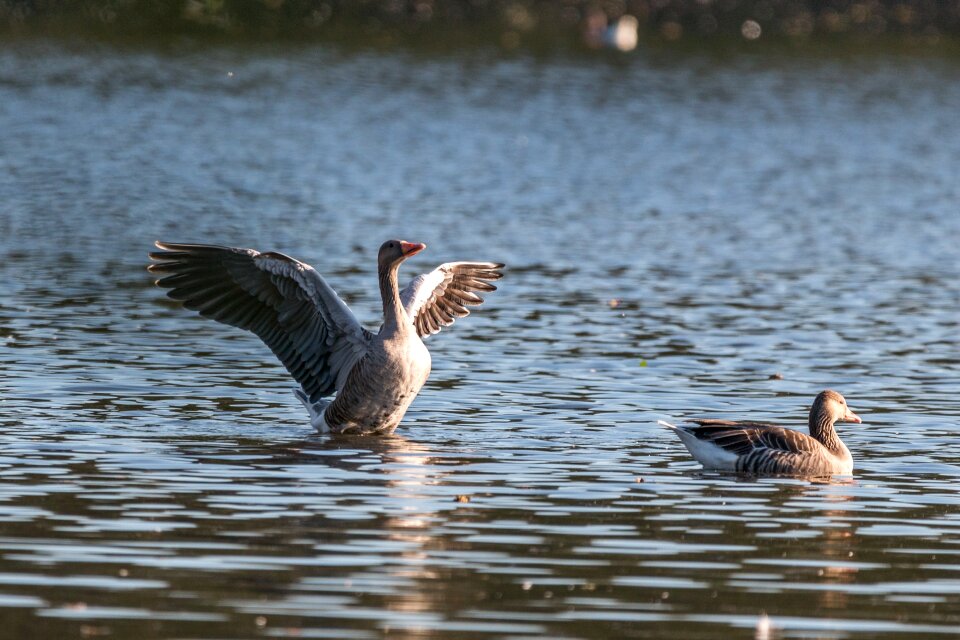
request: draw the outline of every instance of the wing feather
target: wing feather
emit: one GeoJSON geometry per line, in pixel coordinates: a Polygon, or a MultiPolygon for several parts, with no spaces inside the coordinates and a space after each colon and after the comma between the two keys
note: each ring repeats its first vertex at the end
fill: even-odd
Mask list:
{"type": "Polygon", "coordinates": [[[456,319],[469,315],[469,306],[479,306],[484,299],[475,292],[489,293],[498,288],[490,282],[501,279],[503,264],[486,262],[453,262],[442,264],[432,272],[416,276],[401,293],[401,301],[408,316],[413,322],[420,336],[424,337],[438,333],[443,327],[452,325],[456,319]]]}
{"type": "Polygon", "coordinates": [[[816,451],[821,443],[801,432],[771,424],[754,422],[741,422],[709,419],[711,420],[692,420],[697,426],[687,430],[699,439],[712,442],[722,448],[738,455],[744,455],[756,449],[763,449],[788,453],[800,453],[816,451]]]}
{"type": "Polygon", "coordinates": [[[338,390],[350,369],[366,351],[371,334],[360,326],[354,315],[336,293],[311,266],[279,253],[208,245],[155,242],[160,251],[149,253],[154,263],[147,268],[154,273],[163,274],[155,283],[166,290],[169,297],[182,302],[184,306],[216,321],[250,331],[262,339],[301,386],[312,403],[338,390]]]}

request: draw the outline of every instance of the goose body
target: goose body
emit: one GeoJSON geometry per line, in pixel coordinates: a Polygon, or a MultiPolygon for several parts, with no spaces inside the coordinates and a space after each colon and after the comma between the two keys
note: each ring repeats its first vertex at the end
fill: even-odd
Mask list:
{"type": "Polygon", "coordinates": [[[688,424],[678,426],[661,422],[675,432],[694,458],[706,469],[761,475],[797,475],[808,476],[851,475],[854,461],[849,450],[840,439],[833,426],[838,421],[861,423],[861,419],[848,408],[842,394],[826,389],[817,396],[810,410],[808,422],[810,435],[771,424],[711,419],[695,420],[688,424]]]}
{"type": "Polygon", "coordinates": [[[394,240],[383,243],[378,254],[379,283],[385,318],[377,334],[362,327],[348,307],[313,267],[283,254],[212,245],[156,243],[160,251],[152,252],[149,271],[163,275],[155,284],[169,289],[167,295],[206,317],[253,332],[265,342],[300,385],[295,392],[310,414],[311,424],[322,432],[392,434],[430,374],[431,358],[423,339],[469,314],[467,307],[483,303],[479,293],[497,289],[491,282],[502,278],[500,262],[448,262],[414,279],[403,291],[399,290],[397,273],[401,262],[425,249],[423,244],[394,240]]]}

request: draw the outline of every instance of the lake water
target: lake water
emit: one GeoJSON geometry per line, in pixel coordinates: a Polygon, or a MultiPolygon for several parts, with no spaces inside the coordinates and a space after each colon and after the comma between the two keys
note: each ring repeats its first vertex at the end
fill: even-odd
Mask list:
{"type": "Polygon", "coordinates": [[[143,50],[23,40],[0,45],[0,633],[10,638],[760,638],[933,638],[960,634],[960,126],[960,64],[922,57],[638,52],[630,58],[531,58],[474,51],[459,54],[353,51],[320,47],[174,47],[143,50]],[[369,327],[380,323],[374,255],[388,236],[429,244],[400,274],[403,280],[446,260],[473,259],[507,262],[506,278],[479,311],[430,340],[434,373],[394,437],[342,439],[314,434],[285,372],[254,336],[197,317],[164,298],[144,269],[152,240],[207,242],[282,251],[316,265],[369,327]],[[657,419],[746,416],[803,428],[811,398],[827,386],[841,391],[865,423],[838,429],[856,458],[851,481],[751,480],[706,474],[657,419]]]}

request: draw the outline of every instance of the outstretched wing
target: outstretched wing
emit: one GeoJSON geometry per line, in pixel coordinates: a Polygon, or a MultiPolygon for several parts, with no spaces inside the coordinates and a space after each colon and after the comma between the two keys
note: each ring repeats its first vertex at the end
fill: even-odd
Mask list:
{"type": "Polygon", "coordinates": [[[424,337],[437,333],[444,327],[453,324],[456,319],[470,314],[468,306],[480,305],[484,299],[476,292],[491,292],[497,289],[491,282],[501,279],[503,264],[486,262],[454,262],[442,264],[432,272],[416,276],[400,294],[402,304],[408,316],[412,319],[419,336],[424,337]]]}
{"type": "Polygon", "coordinates": [[[221,246],[156,242],[159,251],[148,254],[154,262],[147,269],[162,276],[155,284],[168,290],[167,295],[206,317],[253,332],[273,351],[313,402],[339,389],[351,368],[366,351],[371,334],[361,327],[354,315],[336,293],[312,267],[282,254],[221,246]]]}

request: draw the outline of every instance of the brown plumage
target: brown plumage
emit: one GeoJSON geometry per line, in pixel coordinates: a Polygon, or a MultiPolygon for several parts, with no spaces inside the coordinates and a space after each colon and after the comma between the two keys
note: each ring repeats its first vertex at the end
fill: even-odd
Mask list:
{"type": "Polygon", "coordinates": [[[842,394],[826,389],[817,396],[809,412],[808,423],[810,435],[771,424],[711,419],[693,420],[691,425],[676,426],[661,422],[674,430],[691,453],[706,469],[723,470],[762,475],[772,474],[818,476],[827,475],[848,475],[852,473],[852,456],[833,428],[836,421],[843,421],[860,423],[861,419],[848,408],[842,394]]]}
{"type": "Polygon", "coordinates": [[[490,283],[503,277],[499,270],[505,265],[498,263],[455,262],[443,264],[432,272],[417,277],[400,295],[406,311],[412,317],[419,336],[424,337],[438,333],[442,328],[453,324],[456,319],[469,315],[470,311],[467,307],[481,304],[483,299],[477,292],[485,293],[495,291],[497,287],[490,283]]]}
{"type": "Polygon", "coordinates": [[[496,290],[490,282],[501,278],[502,263],[445,263],[432,272],[419,276],[401,292],[396,279],[401,262],[425,249],[425,245],[390,239],[382,245],[378,254],[378,275],[385,320],[376,335],[361,326],[351,311],[313,267],[283,254],[211,245],[155,243],[161,251],[152,252],[149,270],[162,276],[155,284],[168,289],[168,296],[214,320],[254,332],[271,349],[301,386],[296,393],[311,414],[311,423],[321,431],[364,433],[389,433],[395,429],[430,373],[430,356],[421,340],[469,313],[466,307],[478,305],[484,300],[476,293],[496,290]],[[336,393],[332,401],[325,398],[336,393]]]}

